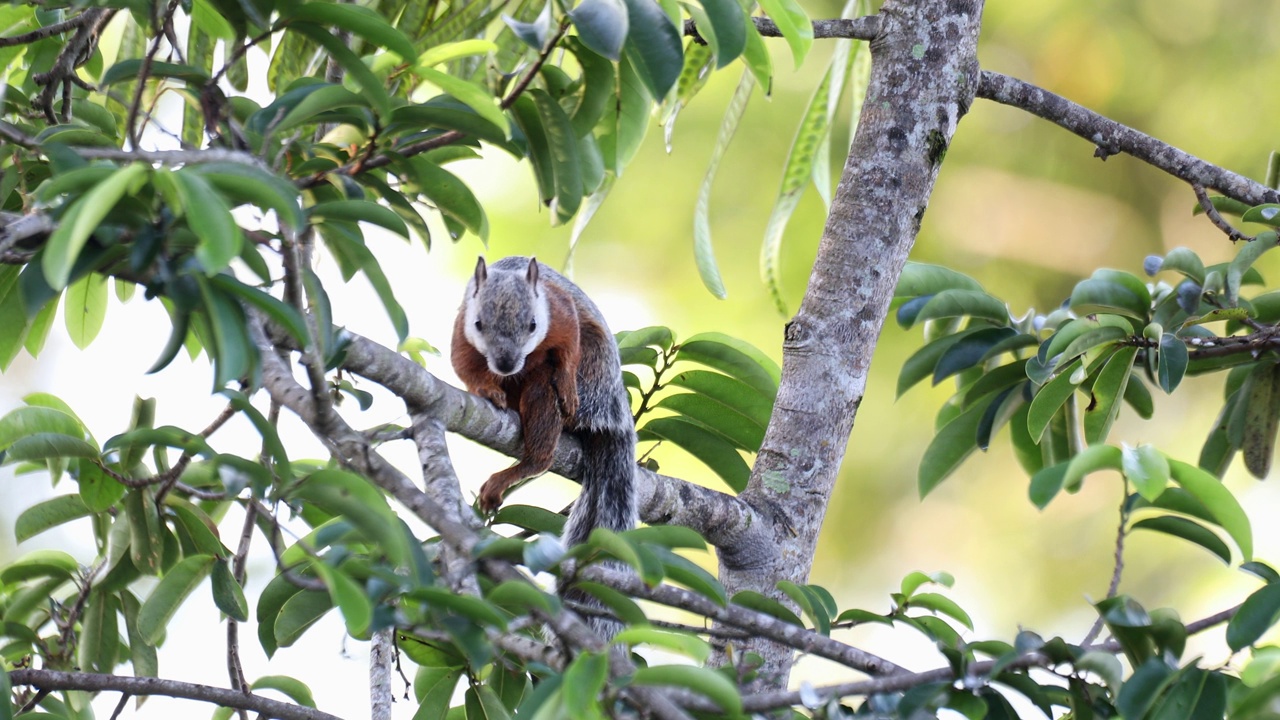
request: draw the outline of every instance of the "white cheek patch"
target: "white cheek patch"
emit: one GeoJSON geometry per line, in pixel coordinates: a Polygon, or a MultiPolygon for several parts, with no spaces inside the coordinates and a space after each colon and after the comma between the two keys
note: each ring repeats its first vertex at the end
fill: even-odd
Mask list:
{"type": "Polygon", "coordinates": [[[487,356],[487,344],[482,333],[476,329],[475,324],[479,316],[479,310],[480,302],[478,298],[470,297],[464,309],[464,335],[470,344],[480,353],[487,356]]]}
{"type": "Polygon", "coordinates": [[[522,348],[522,352],[526,357],[531,353],[541,344],[548,334],[550,321],[549,312],[549,307],[545,294],[540,294],[535,299],[533,307],[533,320],[536,324],[536,328],[526,341],[522,348]]]}

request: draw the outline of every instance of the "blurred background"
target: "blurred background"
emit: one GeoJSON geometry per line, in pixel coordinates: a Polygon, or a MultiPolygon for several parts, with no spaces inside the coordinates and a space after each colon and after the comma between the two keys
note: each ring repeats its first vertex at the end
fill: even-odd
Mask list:
{"type": "MultiPolygon", "coordinates": [[[[1041,513],[1027,499],[1028,479],[1012,457],[1006,430],[923,501],[916,491],[916,464],[932,436],[933,416],[953,389],[919,386],[895,402],[897,369],[922,342],[919,331],[903,331],[891,322],[884,331],[828,515],[811,580],[830,589],[842,606],[885,612],[902,576],[913,570],[952,572],[957,582],[949,594],[972,615],[977,629],[965,639],[1011,639],[1021,627],[1079,642],[1094,620],[1089,600],[1105,596],[1122,487],[1118,476],[1092,475],[1079,494],[1060,497],[1041,513]]],[[[911,258],[968,272],[1018,314],[1057,307],[1078,280],[1104,265],[1140,274],[1143,256],[1189,246],[1210,263],[1233,257],[1231,243],[1202,217],[1193,217],[1190,187],[1124,155],[1098,161],[1089,142],[1020,111],[978,100],[954,137],[911,258]]],[[[719,172],[710,207],[714,248],[730,296],[717,301],[702,287],[692,257],[693,208],[726,103],[739,78],[737,65],[717,74],[679,119],[668,154],[657,124],[582,237],[574,257],[573,277],[599,303],[615,331],[662,323],[682,337],[715,330],[748,340],[779,361],[784,316],[777,312],[757,274],[760,243],[799,117],[825,69],[831,43],[819,40],[804,67],[796,70],[782,41],[773,40],[775,77],[772,98],[753,97],[719,172]]],[[[1279,148],[1275,78],[1280,76],[1280,5],[1266,0],[988,0],[979,54],[983,67],[1020,77],[1226,168],[1261,180],[1269,151],[1279,148]]],[[[159,397],[158,422],[199,429],[219,412],[206,362],[182,357],[157,378],[143,374],[162,348],[169,328],[161,307],[140,298],[111,307],[103,334],[86,352],[77,351],[56,328],[38,361],[22,356],[0,380],[0,413],[13,408],[28,391],[52,391],[77,409],[100,441],[126,429],[133,394],[159,397]]],[[[411,331],[445,352],[461,289],[478,255],[531,254],[563,268],[571,229],[549,226],[549,213],[537,205],[531,170],[490,148],[485,161],[458,168],[485,205],[492,228],[488,249],[472,236],[454,245],[440,227],[430,248],[370,234],[370,240],[410,317],[411,331]]],[[[1192,545],[1141,531],[1129,538],[1122,590],[1149,608],[1175,606],[1189,622],[1240,601],[1258,582],[1192,545]]],[[[247,674],[302,672],[322,708],[348,716],[368,713],[363,681],[367,644],[343,639],[340,622],[334,617],[268,663],[254,643],[252,622],[242,630],[247,674]]],[[[1149,443],[1192,463],[1221,403],[1221,380],[1190,378],[1176,397],[1156,396],[1157,418],[1145,423],[1126,408],[1112,434],[1113,442],[1149,443]]],[[[209,683],[224,678],[221,627],[207,593],[197,592],[161,651],[161,675],[209,683]]],[[[819,195],[808,190],[789,226],[784,240],[784,293],[792,312],[799,305],[826,216],[819,195]]],[[[320,260],[338,322],[388,345],[396,341],[389,323],[363,278],[343,287],[332,262],[320,260]]],[[[1253,520],[1258,560],[1280,561],[1280,531],[1266,519],[1280,506],[1280,488],[1248,478],[1237,462],[1225,479],[1253,520]]],[[[875,628],[843,633],[853,643],[921,671],[942,663],[930,644],[910,631],[875,628]]],[[[44,476],[17,476],[0,468],[0,516],[7,527],[21,510],[52,493],[44,476]]],[[[0,533],[0,558],[60,545],[87,563],[94,552],[76,539],[87,527],[71,525],[14,547],[11,533],[0,533]]],[[[458,440],[453,461],[470,492],[507,460],[458,440]]],[[[716,477],[673,448],[655,454],[665,472],[718,488],[716,477]]],[[[368,414],[344,406],[356,426],[407,421],[402,406],[384,394],[368,414]]],[[[514,498],[555,504],[573,497],[573,484],[547,477],[514,498]]],[[[1192,641],[1186,656],[1221,664],[1229,655],[1218,629],[1192,641]]],[[[821,684],[849,677],[822,661],[804,660],[792,680],[821,684]]],[[[832,174],[837,178],[849,140],[846,97],[832,140],[832,174]]],[[[255,446],[251,429],[231,426],[214,437],[216,447],[255,446]]],[[[322,456],[304,429],[290,422],[293,457],[322,456]]],[[[841,3],[810,0],[804,6],[814,18],[839,16],[841,3]]],[[[273,573],[268,559],[251,563],[251,596],[273,573]]],[[[149,701],[146,716],[205,710],[149,701]]],[[[416,458],[404,442],[387,453],[411,472],[416,458]]],[[[1280,260],[1267,255],[1258,267],[1272,282],[1280,277],[1280,260]]],[[[452,380],[446,358],[429,358],[429,369],[452,380]]],[[[222,529],[229,544],[240,528],[234,513],[222,529]]],[[[400,702],[396,717],[412,715],[411,703],[400,702]]]]}

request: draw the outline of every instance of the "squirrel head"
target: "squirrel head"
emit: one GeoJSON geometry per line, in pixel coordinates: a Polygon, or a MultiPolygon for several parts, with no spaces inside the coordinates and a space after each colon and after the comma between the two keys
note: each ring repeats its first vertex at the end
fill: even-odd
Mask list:
{"type": "Polygon", "coordinates": [[[468,342],[485,357],[490,371],[499,376],[514,375],[523,369],[527,356],[535,350],[547,336],[550,319],[548,300],[539,283],[539,272],[537,260],[531,257],[526,270],[488,268],[484,259],[479,258],[473,278],[468,283],[464,304],[464,333],[468,342]]]}

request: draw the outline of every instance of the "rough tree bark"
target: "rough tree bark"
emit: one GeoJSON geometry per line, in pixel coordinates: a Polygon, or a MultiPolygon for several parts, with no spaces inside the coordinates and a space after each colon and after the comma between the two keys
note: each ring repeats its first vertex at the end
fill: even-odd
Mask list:
{"type": "MultiPolygon", "coordinates": [[[[720,579],[731,595],[742,589],[770,593],[779,580],[806,583],[822,522],[865,388],[872,355],[897,281],[916,236],[941,163],[959,121],[975,97],[980,75],[976,52],[984,0],[887,0],[881,11],[880,33],[871,43],[873,63],[863,114],[834,198],[802,305],[785,330],[782,379],[774,411],[748,485],[741,497],[765,519],[773,535],[772,552],[720,552],[720,579]]],[[[784,686],[793,660],[791,649],[758,639],[741,648],[764,656],[763,685],[784,686]]]]}

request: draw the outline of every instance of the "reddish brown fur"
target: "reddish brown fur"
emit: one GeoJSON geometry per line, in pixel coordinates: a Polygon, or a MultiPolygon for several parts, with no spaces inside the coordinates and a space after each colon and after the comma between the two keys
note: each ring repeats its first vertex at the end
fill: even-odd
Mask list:
{"type": "Polygon", "coordinates": [[[489,368],[486,358],[465,338],[464,313],[460,311],[455,323],[452,343],[451,360],[456,373],[470,391],[493,402],[498,408],[517,408],[523,428],[523,454],[516,464],[491,476],[482,486],[479,497],[481,508],[486,511],[496,511],[506,490],[521,480],[541,474],[550,467],[559,436],[565,427],[571,427],[578,408],[577,373],[580,360],[579,317],[572,299],[566,291],[543,278],[538,281],[539,292],[546,292],[549,306],[548,332],[543,342],[528,355],[521,372],[505,377],[494,374],[489,368]]]}

